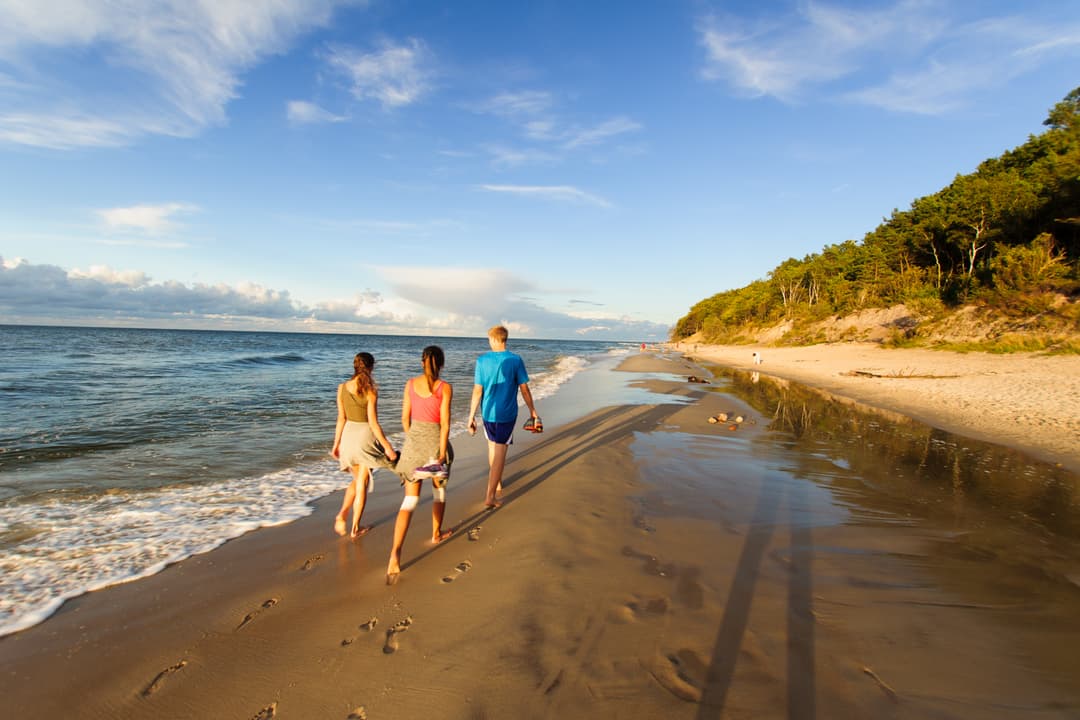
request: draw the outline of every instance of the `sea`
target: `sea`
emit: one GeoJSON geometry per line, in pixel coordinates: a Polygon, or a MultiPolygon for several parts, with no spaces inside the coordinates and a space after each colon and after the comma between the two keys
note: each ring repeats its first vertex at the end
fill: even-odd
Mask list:
{"type": "MultiPolygon", "coordinates": [[[[452,436],[464,432],[475,359],[489,349],[486,338],[467,338],[181,330],[0,326],[0,636],[40,623],[70,597],[149,575],[193,554],[205,552],[253,529],[287,523],[313,512],[312,501],[344,487],[348,479],[330,456],[336,417],[335,387],[351,376],[353,355],[364,350],[376,357],[374,376],[380,393],[379,419],[393,443],[401,440],[401,395],[406,378],[421,373],[420,356],[425,345],[440,345],[448,360],[442,376],[455,386],[452,436]]],[[[510,348],[524,357],[535,398],[545,398],[594,362],[633,350],[633,343],[521,339],[511,338],[510,348]]]]}

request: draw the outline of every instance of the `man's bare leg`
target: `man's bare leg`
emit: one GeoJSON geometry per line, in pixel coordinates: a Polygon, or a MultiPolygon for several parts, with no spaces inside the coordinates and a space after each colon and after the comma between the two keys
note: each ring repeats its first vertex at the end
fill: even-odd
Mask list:
{"type": "Polygon", "coordinates": [[[492,508],[501,506],[500,498],[502,490],[502,477],[508,449],[508,445],[488,441],[489,476],[485,499],[485,507],[492,508]]]}

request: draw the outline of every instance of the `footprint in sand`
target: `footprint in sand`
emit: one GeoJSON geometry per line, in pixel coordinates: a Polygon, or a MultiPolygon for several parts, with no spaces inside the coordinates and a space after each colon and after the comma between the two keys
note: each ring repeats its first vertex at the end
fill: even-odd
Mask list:
{"type": "Polygon", "coordinates": [[[676,599],[688,608],[696,610],[702,608],[704,604],[704,588],[700,580],[700,568],[691,567],[682,569],[679,574],[676,584],[675,593],[676,599]]]}
{"type": "Polygon", "coordinates": [[[378,621],[377,617],[372,617],[366,622],[360,625],[359,629],[365,632],[369,632],[377,625],[378,621]]]}
{"type": "Polygon", "coordinates": [[[165,669],[159,673],[143,691],[142,696],[147,697],[158,691],[165,680],[170,675],[178,671],[187,664],[187,660],[180,660],[178,663],[165,669]]]}
{"type": "Polygon", "coordinates": [[[397,635],[406,631],[412,623],[412,619],[410,615],[393,626],[386,631],[386,642],[382,651],[386,654],[391,654],[396,652],[399,648],[399,644],[397,639],[397,635]]]}
{"type": "Polygon", "coordinates": [[[643,570],[648,574],[663,577],[671,577],[675,572],[676,566],[670,563],[666,564],[661,564],[659,560],[654,556],[636,551],[628,546],[623,546],[622,553],[624,556],[639,559],[644,561],[643,570]]]}
{"type": "Polygon", "coordinates": [[[468,540],[475,542],[479,540],[480,534],[481,526],[477,526],[477,527],[470,529],[467,534],[468,540]]]}
{"type": "Polygon", "coordinates": [[[260,710],[257,714],[252,717],[252,720],[270,720],[276,716],[276,710],[278,703],[275,702],[260,710]]]}
{"type": "Polygon", "coordinates": [[[268,609],[274,606],[279,602],[279,598],[270,598],[263,603],[260,608],[251,612],[246,615],[237,627],[236,630],[243,628],[247,624],[254,620],[257,615],[264,609],[268,609]]]}
{"type": "Polygon", "coordinates": [[[692,650],[684,648],[675,653],[656,660],[652,673],[657,682],[675,696],[689,702],[700,702],[707,670],[707,665],[697,653],[692,650]]]}
{"type": "Polygon", "coordinates": [[[355,708],[347,717],[347,720],[367,720],[366,709],[362,706],[355,708]]]}
{"type": "Polygon", "coordinates": [[[455,568],[455,574],[446,576],[442,578],[442,583],[452,583],[459,575],[469,571],[471,568],[471,562],[467,560],[458,564],[455,568]]]}
{"type": "Polygon", "coordinates": [[[319,554],[307,559],[301,567],[300,570],[302,571],[306,571],[310,569],[324,558],[324,555],[320,554],[319,554]]]}

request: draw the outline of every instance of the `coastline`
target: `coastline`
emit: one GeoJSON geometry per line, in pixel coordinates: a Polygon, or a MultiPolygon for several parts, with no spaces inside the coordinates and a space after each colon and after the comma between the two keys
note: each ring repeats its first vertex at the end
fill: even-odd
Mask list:
{"type": "MultiPolygon", "coordinates": [[[[1026,570],[1015,589],[975,535],[915,520],[865,488],[837,491],[786,468],[805,456],[772,441],[767,416],[733,395],[684,381],[703,368],[685,357],[642,353],[577,376],[540,408],[547,432],[516,439],[507,466],[505,506],[492,513],[481,511],[487,447],[479,437],[458,440],[446,518],[456,535],[438,547],[425,544],[430,492],[424,488],[398,584],[387,588],[382,580],[400,493],[382,478],[364,516],[376,529],[354,543],[330,530],[340,492],[317,501],[313,514],[282,527],[259,529],[147,578],[76,597],[39,626],[0,639],[0,690],[13,717],[213,718],[612,717],[934,717],[1067,718],[1080,709],[1080,673],[1068,650],[1080,636],[1075,599],[1080,567],[1060,572],[1078,579],[1047,598],[1023,597],[1033,583],[1026,570]],[[702,418],[733,409],[754,420],[735,433],[702,418]],[[1025,610],[1019,627],[1013,627],[1010,614],[1018,605],[1025,610]]],[[[974,504],[963,516],[985,525],[974,504]]]]}
{"type": "Polygon", "coordinates": [[[683,343],[679,349],[693,359],[791,380],[875,407],[900,413],[949,432],[1011,447],[1074,472],[1080,472],[1080,356],[1070,355],[960,353],[921,349],[887,349],[873,343],[831,343],[800,347],[774,347],[763,345],[725,346],[683,343]],[[755,366],[752,355],[760,352],[762,363],[755,366]]]}

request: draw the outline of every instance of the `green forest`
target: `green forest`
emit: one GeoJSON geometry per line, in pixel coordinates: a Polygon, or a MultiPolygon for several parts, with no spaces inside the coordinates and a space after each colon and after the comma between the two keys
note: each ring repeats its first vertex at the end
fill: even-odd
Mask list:
{"type": "MultiPolygon", "coordinates": [[[[829,317],[903,304],[928,324],[966,305],[997,315],[1039,319],[1026,327],[1059,333],[1056,342],[1077,332],[1080,290],[1080,86],[1050,110],[1042,132],[1015,149],[981,163],[973,174],[958,174],[952,183],[931,195],[915,199],[907,210],[896,210],[859,242],[847,240],[800,259],[790,258],[773,269],[766,278],[737,289],[721,292],[695,304],[675,325],[670,338],[675,342],[695,335],[704,342],[728,344],[752,341],[755,331],[790,320],[794,329],[780,342],[803,343],[816,340],[798,329],[829,317]]],[[[918,344],[923,321],[896,330],[893,344],[918,344]]],[[[1075,338],[1065,341],[1067,351],[1076,351],[1075,338]]]]}

